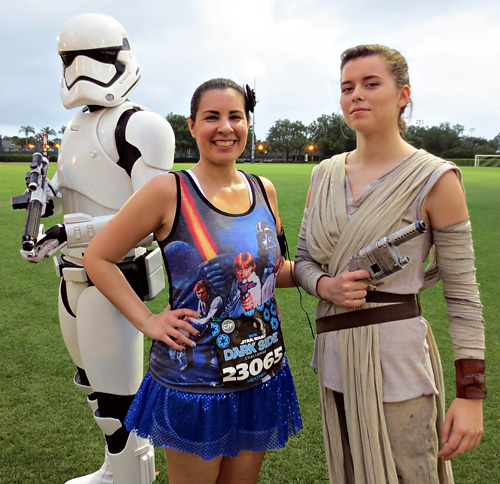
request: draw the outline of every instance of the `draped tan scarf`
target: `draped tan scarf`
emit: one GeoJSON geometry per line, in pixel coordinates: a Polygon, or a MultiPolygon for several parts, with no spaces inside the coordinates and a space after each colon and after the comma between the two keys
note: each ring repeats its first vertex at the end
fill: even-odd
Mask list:
{"type": "MultiPolygon", "coordinates": [[[[338,155],[318,166],[314,174],[311,189],[311,198],[307,215],[306,241],[310,255],[323,266],[330,276],[334,276],[346,270],[350,256],[363,247],[397,230],[407,209],[424,185],[433,171],[444,161],[423,151],[419,151],[395,167],[366,199],[349,221],[347,217],[345,195],[345,161],[347,154],[338,155]]],[[[383,407],[378,324],[364,327],[344,330],[338,333],[338,345],[341,361],[347,424],[354,467],[356,484],[397,484],[398,482],[386,427],[383,407]]],[[[335,406],[322,385],[324,344],[333,333],[322,333],[316,339],[324,428],[325,432],[340,435],[340,428],[335,406]]],[[[340,438],[325,438],[329,463],[331,483],[344,484],[343,454],[340,438]]],[[[431,351],[431,359],[438,390],[438,422],[440,427],[444,414],[444,391],[439,356],[429,325],[426,338],[431,351]]],[[[347,311],[351,309],[336,306],[327,301],[319,300],[315,318],[347,311]]],[[[451,466],[440,459],[440,483],[452,484],[451,466]]],[[[356,309],[370,307],[366,304],[356,309]]]]}

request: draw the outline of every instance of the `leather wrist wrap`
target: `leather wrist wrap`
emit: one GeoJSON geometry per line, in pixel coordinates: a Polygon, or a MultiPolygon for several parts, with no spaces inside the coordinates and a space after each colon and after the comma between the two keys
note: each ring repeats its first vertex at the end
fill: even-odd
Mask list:
{"type": "Polygon", "coordinates": [[[459,359],[455,361],[456,374],[457,398],[472,399],[485,399],[487,395],[485,373],[485,361],[478,359],[459,359]]]}

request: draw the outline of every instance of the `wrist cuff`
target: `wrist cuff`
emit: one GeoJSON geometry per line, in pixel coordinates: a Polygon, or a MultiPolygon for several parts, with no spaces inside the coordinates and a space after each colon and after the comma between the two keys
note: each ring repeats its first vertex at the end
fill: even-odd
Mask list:
{"type": "Polygon", "coordinates": [[[472,399],[485,399],[487,394],[485,374],[485,361],[477,359],[460,359],[455,361],[456,374],[457,398],[472,399]]]}

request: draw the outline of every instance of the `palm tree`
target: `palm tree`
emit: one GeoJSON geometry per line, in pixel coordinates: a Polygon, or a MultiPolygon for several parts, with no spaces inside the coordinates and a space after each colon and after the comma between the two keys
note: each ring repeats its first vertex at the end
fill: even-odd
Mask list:
{"type": "Polygon", "coordinates": [[[55,130],[47,126],[48,127],[42,127],[41,130],[42,136],[45,132],[47,134],[47,138],[49,136],[56,136],[57,134],[55,130]]]}
{"type": "Polygon", "coordinates": [[[35,134],[35,130],[33,127],[28,125],[29,126],[21,126],[20,130],[18,131],[24,133],[26,140],[26,150],[28,150],[28,136],[30,133],[34,135],[35,134]]]}
{"type": "Polygon", "coordinates": [[[54,143],[48,140],[49,136],[57,136],[57,134],[55,130],[47,126],[48,127],[42,127],[40,133],[42,137],[42,140],[50,146],[54,145],[52,144],[54,143]],[[44,140],[44,135],[46,135],[46,140],[44,140]]]}

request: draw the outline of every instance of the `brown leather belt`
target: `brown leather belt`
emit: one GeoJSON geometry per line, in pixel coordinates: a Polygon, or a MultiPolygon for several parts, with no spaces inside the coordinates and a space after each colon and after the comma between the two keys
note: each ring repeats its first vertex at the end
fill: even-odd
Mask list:
{"type": "Polygon", "coordinates": [[[418,295],[412,294],[396,294],[379,291],[368,291],[366,299],[366,302],[392,303],[387,305],[341,313],[320,318],[316,320],[316,328],[318,334],[330,331],[334,331],[376,324],[413,318],[421,315],[422,312],[418,295]]]}

